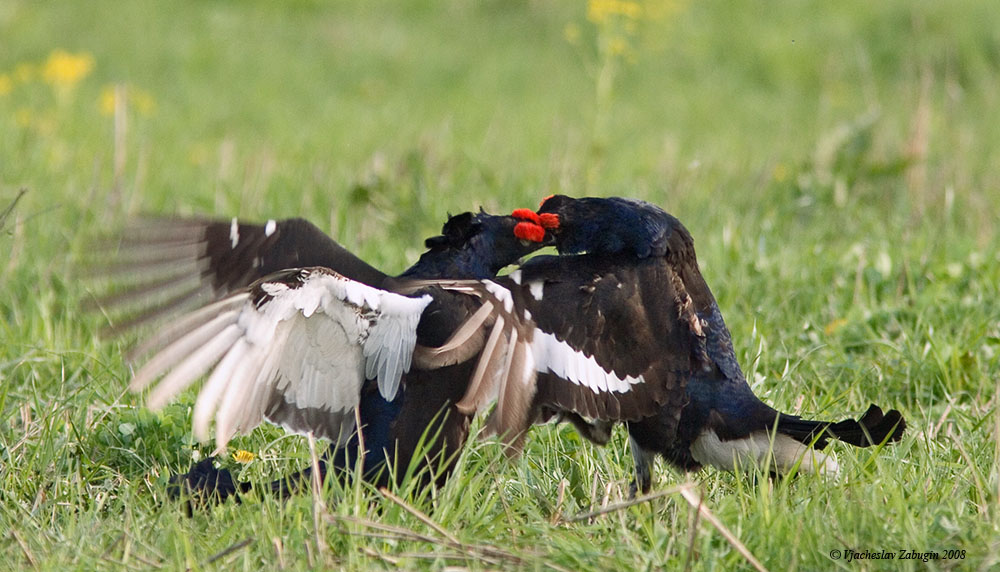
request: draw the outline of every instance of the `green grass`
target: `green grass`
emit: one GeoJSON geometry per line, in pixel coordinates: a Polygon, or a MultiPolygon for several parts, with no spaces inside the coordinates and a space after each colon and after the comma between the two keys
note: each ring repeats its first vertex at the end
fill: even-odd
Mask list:
{"type": "MultiPolygon", "coordinates": [[[[138,212],[198,214],[259,219],[305,215],[370,262],[391,273],[406,267],[448,213],[484,206],[495,213],[532,205],[550,193],[636,196],[658,203],[682,219],[695,236],[699,259],[732,331],[738,356],[756,391],[779,409],[830,418],[861,412],[872,402],[903,410],[910,428],[901,443],[879,450],[838,449],[843,476],[779,481],[707,470],[688,477],[661,466],[655,490],[692,481],[706,508],[769,570],[988,569],[1000,563],[1000,301],[1000,167],[1000,81],[1000,19],[991,1],[843,3],[676,1],[647,7],[633,23],[621,16],[595,24],[583,2],[283,2],[44,2],[5,0],[0,11],[0,213],[26,188],[27,192],[0,225],[0,407],[0,565],[16,569],[219,569],[402,568],[657,569],[731,570],[750,566],[729,541],[677,492],[587,521],[568,519],[625,497],[632,466],[622,430],[607,449],[592,448],[567,427],[536,427],[522,459],[509,463],[494,442],[470,442],[454,479],[428,497],[402,485],[393,499],[360,484],[301,495],[285,503],[252,499],[184,517],[183,505],[164,499],[166,475],[186,468],[198,446],[190,438],[189,396],[158,414],[141,409],[141,397],[126,393],[128,340],[99,341],[102,318],[80,310],[91,291],[73,272],[88,259],[88,240],[138,212]],[[55,49],[93,57],[91,72],[60,89],[46,82],[40,68],[55,49]],[[828,554],[844,550],[966,551],[965,560],[844,562],[828,554]],[[102,91],[117,84],[131,96],[118,120],[101,112],[102,91]],[[440,531],[413,515],[407,505],[430,516],[440,531]]],[[[234,444],[261,455],[243,469],[242,478],[263,482],[309,463],[305,440],[266,428],[234,444]]]]}

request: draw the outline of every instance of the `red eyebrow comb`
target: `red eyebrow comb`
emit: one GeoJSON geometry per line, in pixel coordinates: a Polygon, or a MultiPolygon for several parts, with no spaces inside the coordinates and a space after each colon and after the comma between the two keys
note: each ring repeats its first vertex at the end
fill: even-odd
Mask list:
{"type": "Polygon", "coordinates": [[[554,213],[545,213],[539,214],[527,208],[519,208],[512,211],[511,216],[524,222],[539,226],[544,229],[558,229],[560,226],[560,221],[558,215],[554,213]]]}
{"type": "Polygon", "coordinates": [[[525,208],[519,208],[512,211],[511,216],[518,219],[536,224],[537,225],[541,224],[539,215],[538,215],[532,210],[525,208]]]}

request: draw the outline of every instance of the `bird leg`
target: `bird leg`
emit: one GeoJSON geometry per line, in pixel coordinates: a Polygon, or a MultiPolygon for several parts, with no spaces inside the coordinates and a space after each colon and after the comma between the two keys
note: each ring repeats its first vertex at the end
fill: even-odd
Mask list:
{"type": "Polygon", "coordinates": [[[634,499],[638,493],[647,494],[650,492],[652,483],[652,474],[656,453],[642,448],[634,439],[630,437],[630,447],[635,464],[635,479],[630,483],[629,498],[634,499]]]}

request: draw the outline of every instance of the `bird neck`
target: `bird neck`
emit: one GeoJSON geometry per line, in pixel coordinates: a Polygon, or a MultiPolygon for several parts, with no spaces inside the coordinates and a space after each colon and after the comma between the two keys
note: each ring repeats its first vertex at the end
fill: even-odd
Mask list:
{"type": "Polygon", "coordinates": [[[495,249],[492,241],[480,240],[461,248],[435,248],[425,252],[415,264],[404,272],[401,276],[411,278],[443,278],[466,279],[481,279],[494,277],[501,269],[517,260],[518,256],[513,253],[508,253],[506,249],[495,249]]]}

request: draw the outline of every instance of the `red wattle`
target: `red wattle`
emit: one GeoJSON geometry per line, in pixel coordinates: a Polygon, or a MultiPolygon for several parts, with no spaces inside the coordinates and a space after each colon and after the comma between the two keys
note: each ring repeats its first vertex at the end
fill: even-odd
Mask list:
{"type": "Polygon", "coordinates": [[[545,234],[545,229],[535,223],[529,222],[520,222],[514,226],[514,233],[517,238],[533,242],[543,242],[545,234]]]}

